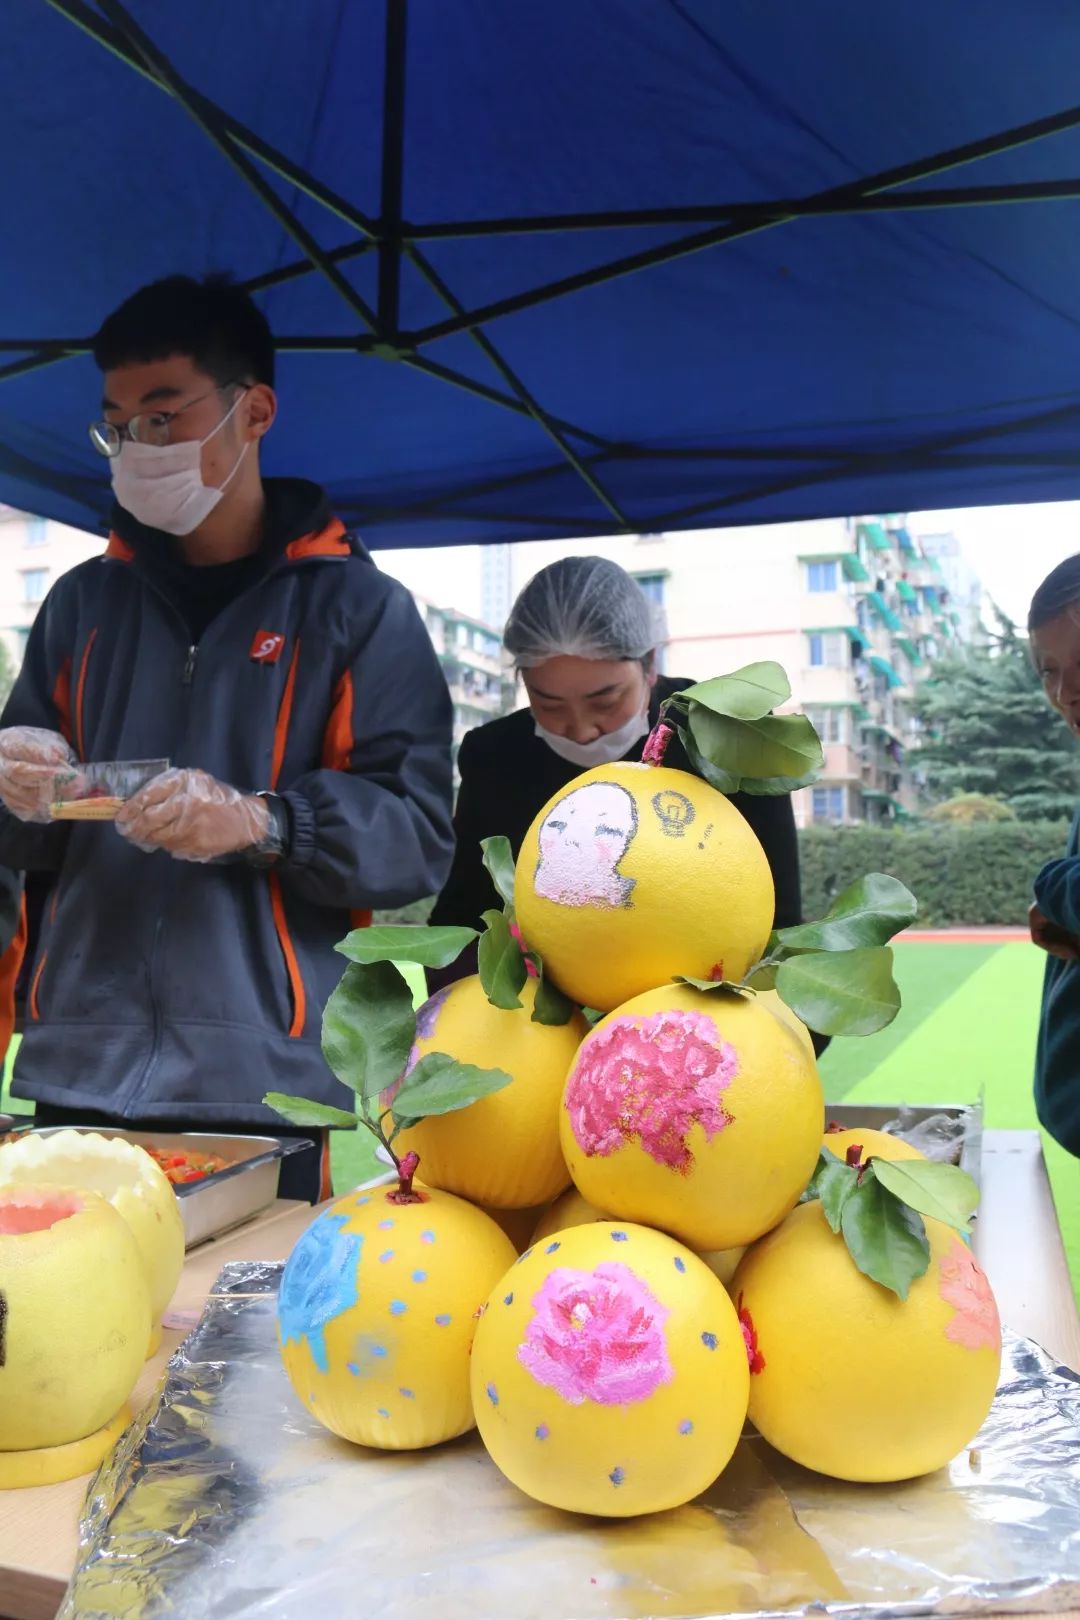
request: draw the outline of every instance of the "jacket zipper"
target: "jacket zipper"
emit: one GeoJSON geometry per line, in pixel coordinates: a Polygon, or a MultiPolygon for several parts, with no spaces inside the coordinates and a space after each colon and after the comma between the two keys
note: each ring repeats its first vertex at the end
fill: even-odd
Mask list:
{"type": "Polygon", "coordinates": [[[192,644],[188,648],[182,679],[182,685],[189,688],[193,682],[199,650],[198,644],[192,644]]]}

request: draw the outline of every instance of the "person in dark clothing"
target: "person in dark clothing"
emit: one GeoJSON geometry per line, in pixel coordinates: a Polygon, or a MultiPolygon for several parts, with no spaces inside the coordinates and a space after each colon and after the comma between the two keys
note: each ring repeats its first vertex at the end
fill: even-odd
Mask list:
{"type": "MultiPolygon", "coordinates": [[[[1034,1091],[1040,1124],[1068,1151],[1080,1158],[1080,810],[1073,820],[1065,856],[1046,865],[1036,877],[1029,919],[1033,942],[1047,953],[1039,1026],[1034,1091]]],[[[1072,556],[1057,567],[1037,589],[1031,605],[1028,624],[1032,653],[1049,701],[1075,735],[1080,738],[1080,556],[1072,556]]]]}
{"type": "MultiPolygon", "coordinates": [[[[41,608],[0,727],[0,864],[54,877],[32,968],[14,1095],[35,1100],[39,1123],[99,1123],[286,1134],[261,1097],[275,1089],[346,1107],[352,1099],[320,1055],[321,1010],[344,968],[333,946],[374,907],[404,905],[434,891],[446,877],[452,852],[451,704],[440,666],[409,593],[377,569],[313,483],[261,477],[258,447],[276,419],[273,340],[265,320],[244,292],[220,280],[176,277],[139,290],[104,322],[94,346],[104,378],[103,416],[90,435],[110,466],[116,503],[107,551],[60,578],[41,608]],[[169,759],[171,764],[122,807],[114,823],[52,821],[55,774],[89,761],[169,759]]],[[[326,1141],[285,1161],[284,1196],[325,1196],[326,1141]]]]}
{"type": "MultiPolygon", "coordinates": [[[[528,828],[545,802],[587,768],[620,760],[637,761],[664,699],[693,683],[655,673],[655,648],[659,638],[652,610],[636,581],[616,564],[596,557],[571,557],[555,563],[538,573],[517,598],[504,633],[504,644],[520,673],[530,706],[486,724],[466,734],[459,752],[460,785],[455,818],[457,846],[450,874],[429,922],[479,927],[482,912],[501,904],[482,861],[481,839],[505,834],[516,858],[528,828]]],[[[735,794],[730,800],[754,829],[770,862],[776,893],[775,927],[802,922],[797,839],[791,797],[735,794]]],[[[471,969],[471,959],[463,958],[451,971],[429,976],[433,989],[471,969]]],[[[690,768],[676,737],[668,747],[664,764],[677,769],[690,768]]]]}

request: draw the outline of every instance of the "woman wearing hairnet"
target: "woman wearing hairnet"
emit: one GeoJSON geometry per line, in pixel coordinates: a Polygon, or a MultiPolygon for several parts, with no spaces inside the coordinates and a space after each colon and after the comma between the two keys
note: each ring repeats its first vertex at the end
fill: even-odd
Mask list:
{"type": "MultiPolygon", "coordinates": [[[[652,608],[634,579],[615,563],[596,557],[572,557],[555,562],[537,574],[517,597],[504,631],[504,645],[523,681],[530,706],[483,725],[464,736],[459,755],[460,787],[455,818],[457,849],[450,876],[430,918],[431,923],[480,927],[482,912],[501,905],[482,862],[481,839],[505,834],[516,857],[529,826],[546,801],[585,769],[618,761],[637,761],[664,699],[693,683],[657,674],[655,667],[656,628],[652,608]]],[[[768,857],[775,884],[777,928],[801,922],[798,846],[790,796],[768,797],[735,794],[731,800],[754,829],[768,857]]],[[[476,969],[463,958],[451,971],[429,976],[432,987],[476,969]]],[[[675,768],[689,768],[677,739],[672,739],[664,763],[675,768]]]]}

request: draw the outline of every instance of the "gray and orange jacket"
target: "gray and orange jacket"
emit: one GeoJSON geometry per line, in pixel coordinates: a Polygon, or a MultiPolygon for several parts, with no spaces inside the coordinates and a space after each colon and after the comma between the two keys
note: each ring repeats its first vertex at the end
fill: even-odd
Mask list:
{"type": "Polygon", "coordinates": [[[106,823],[24,824],[0,809],[0,864],[57,873],[37,948],[13,1093],[58,1105],[133,1118],[273,1125],[275,1117],[260,1104],[266,1090],[279,1090],[346,1107],[350,1096],[325,1066],[320,1049],[321,1010],[346,965],[333,947],[368,909],[395,906],[438,892],[452,855],[451,705],[443,674],[408,591],[378,571],[361,544],[330,516],[316,486],[283,479],[267,483],[272,558],[264,575],[214,617],[194,650],[183,617],[157,585],[152,550],[170,542],[121,514],[105,554],[75,568],[53,587],[31,631],[24,664],[0,723],[59,730],[83,761],[167,758],[176,766],[198,767],[246,792],[274,789],[288,802],[294,831],[289,856],[268,872],[239,861],[205,866],[140,852],[106,823]]]}

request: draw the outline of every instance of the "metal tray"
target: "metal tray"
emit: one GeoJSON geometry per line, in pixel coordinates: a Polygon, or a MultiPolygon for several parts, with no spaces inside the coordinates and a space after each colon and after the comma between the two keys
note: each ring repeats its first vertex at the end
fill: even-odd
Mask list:
{"type": "Polygon", "coordinates": [[[142,1132],[110,1127],[44,1127],[36,1134],[53,1135],[62,1129],[74,1129],[108,1138],[119,1137],[139,1145],[182,1151],[186,1148],[216,1154],[230,1161],[226,1168],[195,1182],[173,1186],[179,1201],[187,1250],[237,1227],[273,1203],[278,1193],[281,1158],[310,1146],[306,1139],[294,1140],[263,1136],[160,1131],[142,1132]]]}
{"type": "Polygon", "coordinates": [[[972,1104],[937,1104],[910,1106],[895,1104],[880,1105],[866,1104],[826,1104],[826,1121],[839,1123],[847,1128],[860,1126],[879,1130],[902,1121],[901,1129],[892,1133],[906,1137],[911,1130],[932,1119],[943,1118],[954,1122],[960,1147],[959,1158],[954,1160],[981,1186],[981,1155],[983,1124],[982,1099],[972,1104]]]}

